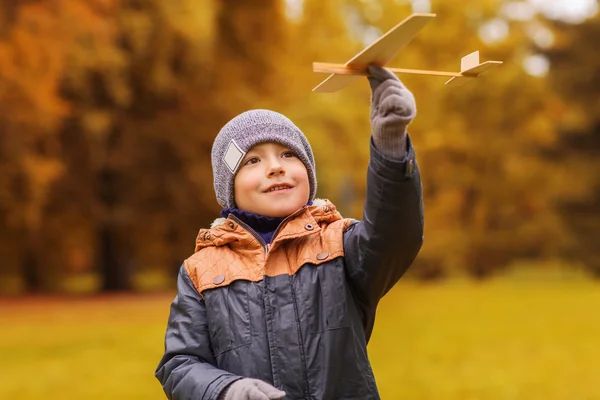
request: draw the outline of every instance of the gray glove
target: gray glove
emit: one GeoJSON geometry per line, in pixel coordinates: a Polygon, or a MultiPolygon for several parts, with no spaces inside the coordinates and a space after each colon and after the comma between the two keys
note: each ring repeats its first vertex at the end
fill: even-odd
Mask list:
{"type": "Polygon", "coordinates": [[[226,388],[224,392],[222,392],[219,398],[225,400],[273,400],[282,399],[285,397],[286,393],[260,380],[248,378],[245,378],[234,382],[226,388]]]}
{"type": "Polygon", "coordinates": [[[416,106],[414,96],[402,83],[394,73],[382,67],[370,65],[368,69],[369,74],[368,78],[372,93],[371,108],[371,123],[373,134],[373,138],[376,148],[385,155],[394,159],[402,159],[406,151],[406,129],[416,114],[416,106]]]}

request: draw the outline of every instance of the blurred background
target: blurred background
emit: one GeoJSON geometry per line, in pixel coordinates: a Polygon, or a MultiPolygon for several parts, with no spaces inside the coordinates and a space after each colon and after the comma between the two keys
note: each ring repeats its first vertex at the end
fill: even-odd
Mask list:
{"type": "Polygon", "coordinates": [[[418,114],[410,130],[422,172],[426,212],[424,248],[408,274],[382,301],[369,351],[383,399],[600,399],[600,320],[597,313],[600,306],[600,113],[600,19],[596,0],[466,0],[458,3],[439,0],[3,0],[0,11],[0,399],[164,399],[153,372],[162,354],[164,330],[180,264],[193,252],[196,232],[218,216],[210,163],[211,143],[224,122],[250,108],[270,108],[288,115],[307,135],[315,151],[320,197],[332,199],[345,216],[361,218],[368,158],[370,93],[366,78],[332,95],[310,92],[326,75],[312,73],[313,61],[343,63],[413,12],[434,12],[438,16],[388,66],[459,71],[461,57],[478,49],[483,60],[501,60],[505,64],[458,88],[446,88],[443,77],[399,76],[417,97],[418,114]]]}

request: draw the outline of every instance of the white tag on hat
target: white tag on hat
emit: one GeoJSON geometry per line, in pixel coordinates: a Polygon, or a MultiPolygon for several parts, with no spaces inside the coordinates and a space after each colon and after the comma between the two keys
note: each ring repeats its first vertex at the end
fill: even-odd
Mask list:
{"type": "Polygon", "coordinates": [[[233,175],[238,170],[239,165],[246,153],[242,151],[234,140],[231,140],[227,149],[223,157],[223,160],[233,175]]]}

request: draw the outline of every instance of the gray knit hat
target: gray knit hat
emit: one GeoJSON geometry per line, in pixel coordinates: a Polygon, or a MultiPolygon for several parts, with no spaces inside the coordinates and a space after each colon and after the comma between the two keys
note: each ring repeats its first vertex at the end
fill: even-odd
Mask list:
{"type": "Polygon", "coordinates": [[[311,147],[308,141],[302,132],[291,120],[279,113],[268,110],[257,109],[244,112],[230,120],[220,131],[213,144],[212,151],[212,165],[214,181],[214,186],[218,203],[224,208],[231,208],[236,207],[234,197],[234,178],[246,153],[255,145],[267,142],[274,142],[282,144],[292,150],[304,164],[307,170],[310,188],[310,194],[309,201],[313,201],[316,194],[317,185],[315,171],[315,164],[311,147]]]}

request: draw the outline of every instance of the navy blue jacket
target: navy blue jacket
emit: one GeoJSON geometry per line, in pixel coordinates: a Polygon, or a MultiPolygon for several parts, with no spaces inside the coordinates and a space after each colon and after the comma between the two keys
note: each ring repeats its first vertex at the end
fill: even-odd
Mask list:
{"type": "Polygon", "coordinates": [[[178,293],[172,305],[165,340],[165,352],[155,373],[169,399],[188,400],[216,400],[226,386],[243,377],[261,379],[286,392],[286,399],[380,399],[367,353],[367,345],[373,328],[378,302],[395,284],[410,266],[420,250],[423,238],[423,209],[420,177],[413,149],[408,139],[407,157],[401,161],[387,159],[371,143],[371,156],[367,174],[367,192],[362,221],[344,219],[330,202],[322,201],[303,208],[284,220],[269,246],[251,229],[233,216],[223,219],[210,229],[201,230],[196,241],[196,251],[182,266],[178,279],[178,293]]]}

